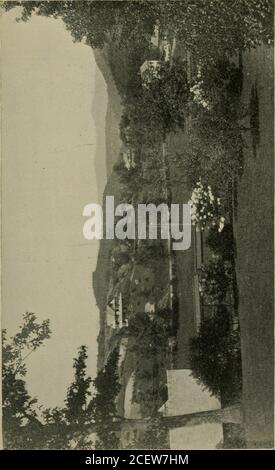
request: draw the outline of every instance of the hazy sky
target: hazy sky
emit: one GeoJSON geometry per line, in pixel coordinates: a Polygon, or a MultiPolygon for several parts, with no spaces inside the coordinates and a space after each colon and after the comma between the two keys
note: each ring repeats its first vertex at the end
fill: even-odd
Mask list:
{"type": "Polygon", "coordinates": [[[95,268],[99,242],[88,242],[83,239],[82,230],[83,220],[82,211],[85,204],[98,201],[94,167],[95,151],[105,143],[96,141],[94,116],[102,117],[106,112],[107,100],[105,83],[102,77],[100,109],[92,110],[95,77],[98,73],[91,48],[81,44],[74,44],[69,33],[65,29],[61,21],[34,16],[28,23],[15,23],[15,10],[2,16],[2,181],[3,204],[2,251],[2,325],[11,333],[15,332],[25,311],[35,312],[40,319],[51,318],[52,338],[29,358],[27,381],[30,393],[38,397],[41,403],[48,406],[61,405],[72,376],[72,360],[81,344],[89,345],[89,372],[93,377],[96,371],[98,323],[99,316],[92,290],[92,274],[95,268]]]}

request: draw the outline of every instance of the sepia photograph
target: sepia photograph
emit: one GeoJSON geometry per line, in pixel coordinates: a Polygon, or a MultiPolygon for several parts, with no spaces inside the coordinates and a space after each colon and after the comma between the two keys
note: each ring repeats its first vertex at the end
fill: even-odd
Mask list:
{"type": "Polygon", "coordinates": [[[188,464],[188,450],[258,450],[274,448],[274,4],[273,0],[68,0],[60,1],[0,1],[1,124],[1,255],[2,449],[7,450],[85,450],[90,464],[120,465],[115,451],[140,451],[139,459],[127,463],[188,464]],[[110,451],[106,462],[99,451],[110,451]],[[158,451],[160,460],[154,462],[153,451],[158,451]],[[173,462],[168,451],[178,451],[173,462]]]}

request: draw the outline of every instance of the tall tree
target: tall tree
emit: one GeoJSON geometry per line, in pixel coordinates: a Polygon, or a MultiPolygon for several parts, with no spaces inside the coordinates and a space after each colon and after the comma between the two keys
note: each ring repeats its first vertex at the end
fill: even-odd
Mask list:
{"type": "Polygon", "coordinates": [[[103,449],[113,449],[118,448],[119,442],[119,434],[118,429],[112,432],[111,429],[113,423],[117,418],[117,408],[116,399],[121,387],[119,379],[117,366],[119,357],[119,349],[115,348],[111,353],[105,366],[98,374],[93,382],[95,393],[88,407],[88,412],[96,425],[97,440],[96,441],[96,447],[103,449]]]}
{"type": "Polygon", "coordinates": [[[65,401],[66,409],[65,413],[69,423],[82,424],[86,421],[87,399],[91,395],[90,388],[92,379],[87,376],[87,364],[86,364],[88,356],[87,355],[87,347],[83,345],[79,348],[78,356],[74,360],[73,369],[74,367],[74,380],[70,386],[67,393],[67,397],[65,401]]]}
{"type": "Polygon", "coordinates": [[[193,375],[203,387],[207,387],[210,392],[220,398],[223,405],[227,405],[235,402],[239,400],[241,395],[242,382],[241,359],[240,330],[232,327],[232,317],[227,307],[223,305],[217,307],[216,312],[210,316],[203,319],[197,336],[191,340],[190,349],[190,362],[193,375]]]}

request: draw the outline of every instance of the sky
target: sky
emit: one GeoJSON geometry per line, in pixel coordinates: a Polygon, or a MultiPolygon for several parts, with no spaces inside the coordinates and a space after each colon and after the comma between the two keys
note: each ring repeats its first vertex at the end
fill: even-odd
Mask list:
{"type": "Polygon", "coordinates": [[[2,327],[7,328],[9,334],[15,334],[25,311],[35,312],[40,320],[50,318],[52,335],[39,350],[35,351],[28,359],[27,383],[30,394],[37,397],[40,403],[48,407],[62,405],[67,389],[73,378],[72,362],[78,347],[83,344],[88,345],[88,370],[91,377],[96,375],[97,349],[97,338],[99,327],[99,315],[92,288],[92,274],[95,269],[98,250],[98,241],[86,241],[81,233],[84,220],[82,215],[83,207],[88,203],[101,201],[97,189],[94,165],[96,151],[104,152],[105,143],[97,140],[94,117],[102,120],[106,114],[107,102],[107,92],[104,80],[97,68],[92,51],[88,46],[74,42],[61,21],[33,16],[28,23],[16,22],[16,10],[3,15],[1,20],[2,98],[2,327]],[[94,92],[101,94],[101,105],[99,109],[92,109],[94,92]],[[95,78],[99,84],[94,90],[95,78]]]}

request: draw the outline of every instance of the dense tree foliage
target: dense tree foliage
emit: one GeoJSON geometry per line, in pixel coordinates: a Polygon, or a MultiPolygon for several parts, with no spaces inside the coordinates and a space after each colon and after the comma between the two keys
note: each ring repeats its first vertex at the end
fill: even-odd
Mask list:
{"type": "Polygon", "coordinates": [[[87,411],[93,420],[97,425],[97,431],[96,448],[101,449],[115,449],[119,447],[119,435],[116,431],[111,432],[111,425],[116,418],[118,418],[117,411],[116,399],[121,387],[119,379],[117,367],[119,356],[119,351],[116,347],[111,353],[104,368],[98,374],[93,382],[95,393],[89,404],[87,411]]]}
{"type": "Polygon", "coordinates": [[[87,347],[81,346],[79,350],[78,357],[74,359],[73,367],[75,372],[75,376],[74,380],[70,386],[67,393],[67,397],[65,402],[66,408],[66,416],[67,420],[71,423],[75,423],[80,424],[85,422],[86,418],[87,400],[91,393],[90,390],[91,378],[86,376],[86,371],[87,351],[87,347]]]}
{"type": "Polygon", "coordinates": [[[152,320],[147,313],[140,312],[130,318],[129,325],[129,334],[132,338],[131,350],[135,355],[136,361],[133,400],[140,405],[142,415],[147,416],[156,415],[160,406],[167,398],[167,392],[164,378],[162,374],[165,371],[167,363],[168,327],[166,320],[155,314],[152,320]]]}
{"type": "Polygon", "coordinates": [[[216,312],[212,315],[203,319],[199,331],[198,336],[192,339],[190,350],[190,359],[192,372],[195,378],[213,394],[225,401],[231,400],[232,402],[240,397],[242,383],[241,376],[241,363],[240,334],[239,330],[232,327],[231,315],[225,305],[217,308],[216,312]]]}
{"type": "Polygon", "coordinates": [[[64,408],[59,408],[49,409],[44,412],[44,417],[46,424],[44,432],[45,436],[45,446],[48,448],[62,448],[66,449],[75,448],[79,449],[86,448],[117,448],[119,444],[119,435],[115,432],[110,432],[110,426],[113,422],[116,416],[116,398],[120,388],[119,379],[117,373],[118,350],[116,349],[111,353],[106,365],[103,370],[99,371],[97,376],[93,381],[87,374],[87,347],[81,346],[73,365],[75,375],[72,383],[68,389],[64,408]],[[92,392],[90,387],[91,383],[93,386],[93,398],[89,399],[92,392]],[[91,429],[92,425],[94,430],[92,437],[91,435],[91,429]]]}
{"type": "Polygon", "coordinates": [[[154,25],[158,23],[164,29],[172,32],[195,52],[199,50],[213,56],[225,53],[231,55],[241,48],[254,46],[262,42],[273,40],[273,0],[238,0],[212,0],[206,2],[202,0],[183,0],[147,1],[143,0],[121,1],[91,1],[22,1],[3,2],[3,6],[8,10],[19,5],[23,6],[22,19],[27,20],[34,12],[39,15],[62,18],[66,26],[75,40],[80,41],[84,39],[93,47],[102,47],[106,42],[117,41],[122,44],[134,38],[152,34],[154,25]]]}
{"type": "Polygon", "coordinates": [[[3,2],[3,6],[8,10],[19,5],[23,7],[21,18],[26,22],[30,17],[34,13],[38,15],[62,19],[75,40],[80,41],[84,40],[94,48],[103,47],[105,43],[115,41],[121,44],[141,35],[148,35],[152,34],[155,18],[155,5],[142,0],[126,2],[116,1],[25,1],[3,2]]]}
{"type": "Polygon", "coordinates": [[[170,132],[178,126],[183,128],[185,119],[187,102],[189,97],[189,85],[187,80],[186,65],[183,61],[176,61],[171,65],[167,63],[160,64],[157,74],[152,74],[149,69],[147,73],[146,87],[142,85],[142,80],[140,80],[138,91],[133,95],[128,96],[124,104],[124,109],[120,125],[121,137],[125,144],[137,149],[143,144],[154,144],[162,139],[170,132]]]}

